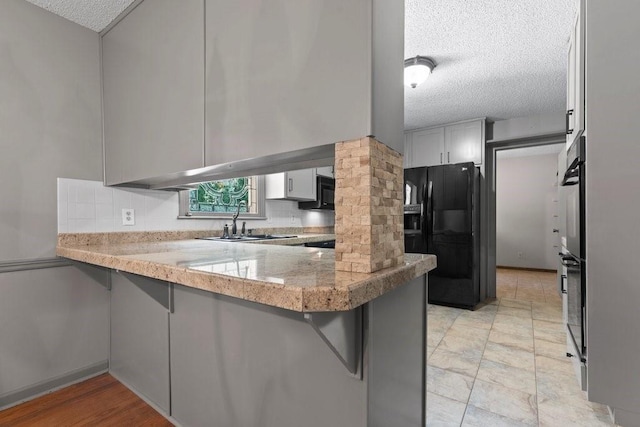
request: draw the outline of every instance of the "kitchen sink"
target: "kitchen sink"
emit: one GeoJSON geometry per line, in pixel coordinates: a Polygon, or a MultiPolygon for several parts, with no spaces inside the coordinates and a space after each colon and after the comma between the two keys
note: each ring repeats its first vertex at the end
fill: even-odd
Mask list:
{"type": "Polygon", "coordinates": [[[209,237],[199,238],[204,240],[227,241],[231,242],[240,241],[253,241],[264,240],[281,239],[294,238],[298,236],[294,235],[259,234],[253,234],[255,235],[237,236],[231,236],[227,238],[219,237],[209,237]]]}

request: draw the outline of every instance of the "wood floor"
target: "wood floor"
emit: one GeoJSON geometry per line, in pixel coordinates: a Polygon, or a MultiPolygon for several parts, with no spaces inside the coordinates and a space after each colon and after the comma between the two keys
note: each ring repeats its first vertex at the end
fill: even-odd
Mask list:
{"type": "Polygon", "coordinates": [[[173,426],[170,422],[109,374],[103,374],[94,378],[65,388],[0,412],[0,427],[53,426],[57,427],[80,426],[173,426]]]}

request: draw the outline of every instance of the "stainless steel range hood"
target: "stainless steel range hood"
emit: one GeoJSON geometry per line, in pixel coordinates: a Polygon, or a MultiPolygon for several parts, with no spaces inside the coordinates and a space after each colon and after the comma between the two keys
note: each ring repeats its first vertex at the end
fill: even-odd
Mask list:
{"type": "Polygon", "coordinates": [[[334,144],[320,146],[273,155],[227,163],[143,180],[128,183],[124,186],[151,189],[172,190],[176,191],[193,188],[200,182],[223,179],[241,176],[262,175],[292,170],[329,166],[334,163],[334,144]]]}

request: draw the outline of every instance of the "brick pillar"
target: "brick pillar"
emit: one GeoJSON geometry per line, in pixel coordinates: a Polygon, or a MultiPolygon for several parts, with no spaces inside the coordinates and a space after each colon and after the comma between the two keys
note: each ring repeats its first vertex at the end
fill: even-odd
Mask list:
{"type": "Polygon", "coordinates": [[[336,192],[335,197],[336,270],[367,273],[371,273],[385,268],[399,265],[404,262],[403,171],[403,160],[400,154],[370,137],[337,143],[335,149],[336,192]]]}

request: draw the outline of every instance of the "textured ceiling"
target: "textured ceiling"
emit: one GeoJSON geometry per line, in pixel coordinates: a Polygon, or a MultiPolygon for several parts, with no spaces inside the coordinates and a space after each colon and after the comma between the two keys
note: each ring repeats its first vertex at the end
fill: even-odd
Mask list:
{"type": "Polygon", "coordinates": [[[133,2],[133,0],[26,0],[32,3],[67,19],[97,32],[102,30],[133,2]]]}
{"type": "MultiPolygon", "coordinates": [[[[405,129],[412,129],[479,117],[497,120],[556,112],[564,114],[567,42],[576,8],[576,0],[406,0],[405,58],[421,55],[432,57],[438,65],[429,79],[415,89],[405,87],[405,129]]],[[[134,0],[26,0],[95,31],[101,31],[134,0]]]]}
{"type": "Polygon", "coordinates": [[[566,56],[569,36],[576,9],[576,0],[406,0],[405,58],[421,55],[433,58],[438,65],[427,81],[414,89],[405,87],[405,129],[412,129],[484,116],[496,120],[555,112],[563,115],[566,95],[566,56]]]}

